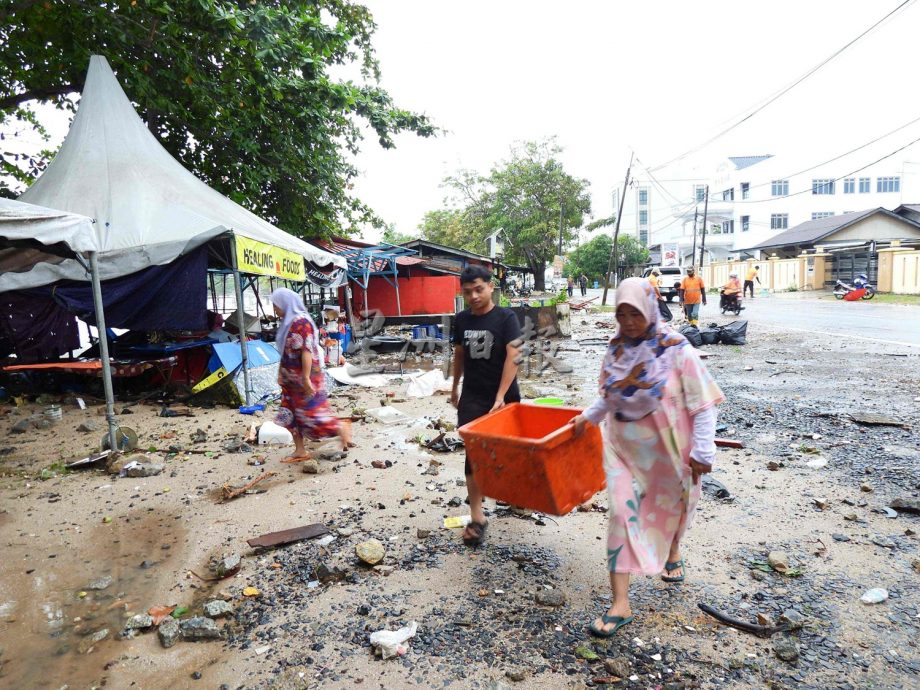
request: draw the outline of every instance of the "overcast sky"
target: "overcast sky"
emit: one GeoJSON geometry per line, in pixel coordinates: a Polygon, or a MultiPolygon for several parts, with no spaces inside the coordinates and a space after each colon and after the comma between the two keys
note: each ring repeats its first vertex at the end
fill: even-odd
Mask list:
{"type": "MultiPolygon", "coordinates": [[[[622,181],[632,148],[646,166],[658,165],[706,140],[753,106],[797,79],[899,5],[902,0],[736,0],[605,2],[599,0],[535,1],[366,0],[379,26],[373,42],[382,68],[382,83],[399,105],[426,113],[448,132],[435,140],[402,135],[395,150],[383,151],[369,138],[357,163],[363,173],[355,192],[404,232],[414,231],[425,211],[440,207],[444,194],[439,181],[462,166],[483,171],[507,155],[513,141],[557,135],[565,150],[563,158],[569,173],[590,180],[596,218],[612,213],[611,190],[622,181]]],[[[917,77],[920,7],[912,3],[783,97],[708,148],[701,155],[782,154],[803,165],[821,162],[920,116],[917,77]]],[[[880,143],[891,151],[920,135],[920,121],[880,143]]],[[[877,148],[851,160],[862,165],[878,157],[877,148]]],[[[911,148],[920,159],[920,144],[911,148]]]]}

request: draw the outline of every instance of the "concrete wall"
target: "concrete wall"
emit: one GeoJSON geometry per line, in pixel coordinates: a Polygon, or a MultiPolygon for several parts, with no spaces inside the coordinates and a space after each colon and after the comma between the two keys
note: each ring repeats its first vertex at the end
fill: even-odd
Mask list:
{"type": "Polygon", "coordinates": [[[858,222],[833,234],[832,238],[834,242],[841,241],[887,241],[893,238],[905,239],[914,238],[920,238],[920,228],[914,228],[902,221],[879,214],[858,222]]]}

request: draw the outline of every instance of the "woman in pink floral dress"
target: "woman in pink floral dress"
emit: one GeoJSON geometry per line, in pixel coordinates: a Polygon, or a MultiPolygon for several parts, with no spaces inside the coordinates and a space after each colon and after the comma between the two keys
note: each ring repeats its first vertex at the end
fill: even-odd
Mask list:
{"type": "Polygon", "coordinates": [[[611,340],[601,368],[598,399],[573,421],[579,434],[587,423],[598,425],[604,420],[605,462],[610,512],[607,543],[607,563],[613,595],[612,606],[588,628],[595,636],[609,637],[634,619],[628,598],[630,574],[660,575],[665,582],[683,582],[686,570],[680,552],[680,542],[692,519],[700,494],[699,476],[710,471],[715,454],[716,407],[725,398],[688,341],[661,321],[653,288],[644,279],[632,278],[623,281],[616,290],[616,315],[619,327],[611,340]]]}
{"type": "Polygon", "coordinates": [[[323,354],[319,345],[319,331],[306,310],[299,295],[288,288],[279,288],[272,293],[271,298],[277,316],[281,319],[276,336],[276,346],[281,354],[278,382],[282,390],[281,405],[275,421],[292,432],[295,445],[294,453],[281,462],[293,463],[309,459],[303,443],[305,437],[316,440],[338,436],[342,438],[343,450],[347,452],[350,440],[348,424],[342,424],[330,407],[324,385],[324,375],[322,370],[323,354]]]}

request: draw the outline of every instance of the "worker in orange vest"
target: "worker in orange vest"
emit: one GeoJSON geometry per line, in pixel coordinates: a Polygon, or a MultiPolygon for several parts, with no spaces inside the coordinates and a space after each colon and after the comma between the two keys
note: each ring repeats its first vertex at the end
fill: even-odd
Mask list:
{"type": "Polygon", "coordinates": [[[706,297],[704,281],[695,274],[695,268],[692,266],[687,268],[687,275],[681,283],[679,291],[680,301],[690,325],[697,326],[699,319],[700,304],[706,305],[706,297]]]}
{"type": "Polygon", "coordinates": [[[754,299],[754,280],[756,279],[757,283],[761,284],[758,274],[759,266],[755,266],[748,270],[744,283],[743,291],[745,296],[747,296],[748,287],[750,290],[750,298],[754,299]]]}

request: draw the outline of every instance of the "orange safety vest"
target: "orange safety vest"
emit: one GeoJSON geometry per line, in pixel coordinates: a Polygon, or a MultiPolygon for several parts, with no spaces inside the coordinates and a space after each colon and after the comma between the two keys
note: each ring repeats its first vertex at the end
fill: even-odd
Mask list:
{"type": "Polygon", "coordinates": [[[702,301],[702,295],[705,288],[702,278],[695,276],[692,277],[688,276],[683,279],[681,286],[683,293],[683,302],[686,304],[700,304],[702,301]]]}

